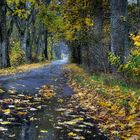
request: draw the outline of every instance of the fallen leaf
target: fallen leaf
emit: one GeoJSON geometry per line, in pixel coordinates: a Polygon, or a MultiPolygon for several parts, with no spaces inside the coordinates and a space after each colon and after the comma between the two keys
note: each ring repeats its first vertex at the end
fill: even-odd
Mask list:
{"type": "Polygon", "coordinates": [[[68,136],[71,137],[76,137],[78,135],[76,133],[72,132],[68,133],[68,136]]]}
{"type": "Polygon", "coordinates": [[[48,130],[42,130],[39,132],[44,133],[48,133],[48,130]]]}

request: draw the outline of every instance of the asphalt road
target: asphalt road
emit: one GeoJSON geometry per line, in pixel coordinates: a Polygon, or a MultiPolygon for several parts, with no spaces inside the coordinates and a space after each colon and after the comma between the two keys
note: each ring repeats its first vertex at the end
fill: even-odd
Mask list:
{"type": "Polygon", "coordinates": [[[18,93],[33,94],[37,93],[42,86],[47,84],[48,85],[53,86],[55,90],[56,89],[60,96],[61,95],[65,96],[71,95],[72,91],[67,84],[67,80],[63,75],[63,71],[62,69],[63,65],[67,63],[67,59],[63,59],[65,60],[59,60],[55,61],[48,65],[40,68],[34,69],[30,71],[22,73],[10,75],[11,76],[4,76],[0,77],[0,87],[1,87],[6,91],[8,92],[15,91],[18,93]]]}

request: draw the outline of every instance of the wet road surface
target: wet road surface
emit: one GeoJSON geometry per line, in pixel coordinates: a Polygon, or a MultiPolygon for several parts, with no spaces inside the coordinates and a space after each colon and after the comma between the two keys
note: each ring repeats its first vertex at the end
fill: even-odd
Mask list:
{"type": "Polygon", "coordinates": [[[62,69],[63,65],[67,63],[67,59],[63,59],[65,60],[60,60],[52,62],[50,65],[45,66],[41,68],[30,70],[32,71],[17,74],[13,75],[0,77],[0,87],[4,88],[7,92],[10,91],[15,91],[18,93],[22,93],[33,94],[37,93],[42,86],[47,84],[49,85],[53,85],[56,89],[58,92],[59,90],[61,91],[60,95],[71,95],[71,90],[66,83],[65,78],[64,80],[62,69]]]}

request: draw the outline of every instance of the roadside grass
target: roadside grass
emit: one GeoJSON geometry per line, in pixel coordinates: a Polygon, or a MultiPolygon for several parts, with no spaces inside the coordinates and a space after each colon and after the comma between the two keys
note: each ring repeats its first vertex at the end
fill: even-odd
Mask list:
{"type": "Polygon", "coordinates": [[[111,75],[91,75],[86,72],[81,68],[78,66],[74,64],[70,64],[65,66],[66,71],[68,71],[65,76],[68,76],[70,86],[74,89],[75,93],[73,96],[74,100],[78,100],[77,101],[81,107],[86,108],[87,108],[87,115],[94,119],[94,120],[98,122],[98,127],[100,131],[105,133],[105,134],[109,135],[109,138],[114,140],[117,139],[122,139],[127,140],[132,139],[139,140],[140,136],[140,89],[134,87],[127,84],[123,80],[115,78],[115,76],[111,75]]]}
{"type": "Polygon", "coordinates": [[[127,81],[123,79],[117,75],[107,74],[103,74],[103,73],[101,74],[94,74],[92,75],[92,79],[96,81],[98,83],[106,85],[111,87],[114,86],[118,86],[121,90],[123,92],[131,92],[135,91],[138,96],[140,95],[140,88],[136,85],[130,82],[125,82],[127,81]]]}
{"type": "Polygon", "coordinates": [[[0,69],[0,76],[3,76],[13,74],[20,73],[32,70],[32,69],[36,69],[47,65],[51,63],[48,61],[44,61],[46,62],[34,63],[30,64],[26,64],[19,66],[15,67],[11,67],[3,69],[0,69]]]}

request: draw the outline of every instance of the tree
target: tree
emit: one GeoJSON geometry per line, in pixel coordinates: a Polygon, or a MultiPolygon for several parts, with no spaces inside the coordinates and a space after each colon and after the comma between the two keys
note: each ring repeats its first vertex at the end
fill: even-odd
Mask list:
{"type": "Polygon", "coordinates": [[[104,71],[104,67],[105,63],[104,65],[106,59],[104,55],[105,51],[102,44],[103,32],[104,17],[103,0],[94,0],[92,5],[93,5],[94,24],[93,37],[93,43],[92,47],[90,47],[91,52],[90,54],[91,58],[90,69],[92,71],[104,71]]]}
{"type": "Polygon", "coordinates": [[[125,59],[126,56],[127,58],[128,52],[128,45],[127,40],[128,36],[127,21],[127,13],[128,15],[127,7],[128,3],[127,0],[112,0],[110,1],[111,7],[111,51],[116,55],[120,57],[121,64],[124,63],[125,59]]]}
{"type": "Polygon", "coordinates": [[[9,44],[8,33],[6,25],[6,12],[7,14],[6,10],[7,12],[6,6],[6,2],[5,0],[1,0],[0,3],[0,68],[4,68],[9,66],[10,65],[9,56],[9,44]]]}
{"type": "Polygon", "coordinates": [[[139,8],[140,4],[140,0],[137,0],[137,5],[139,8]]]}

